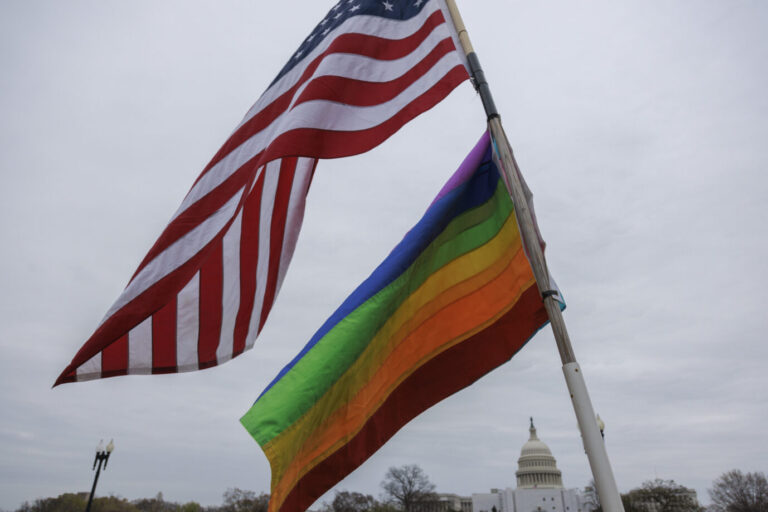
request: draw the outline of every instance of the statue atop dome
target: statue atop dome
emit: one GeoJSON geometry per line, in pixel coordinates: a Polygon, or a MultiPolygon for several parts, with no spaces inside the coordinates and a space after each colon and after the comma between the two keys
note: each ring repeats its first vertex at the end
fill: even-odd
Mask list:
{"type": "Polygon", "coordinates": [[[534,418],[530,417],[530,429],[529,427],[530,436],[529,441],[532,440],[538,440],[536,429],[534,425],[533,419],[534,418]]]}

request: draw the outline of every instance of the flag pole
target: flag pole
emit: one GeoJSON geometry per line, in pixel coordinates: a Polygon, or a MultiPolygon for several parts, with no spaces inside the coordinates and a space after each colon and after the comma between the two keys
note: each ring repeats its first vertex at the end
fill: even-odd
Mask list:
{"type": "Polygon", "coordinates": [[[489,87],[456,4],[454,0],[445,0],[461,45],[467,59],[473,84],[480,96],[486,113],[491,134],[496,143],[510,195],[515,206],[515,212],[536,281],[546,309],[562,361],[564,374],[602,507],[605,512],[624,512],[624,510],[602,436],[598,427],[595,414],[580,367],[577,363],[557,298],[557,293],[550,284],[550,276],[536,230],[531,210],[526,199],[519,169],[509,142],[505,133],[489,87]]]}

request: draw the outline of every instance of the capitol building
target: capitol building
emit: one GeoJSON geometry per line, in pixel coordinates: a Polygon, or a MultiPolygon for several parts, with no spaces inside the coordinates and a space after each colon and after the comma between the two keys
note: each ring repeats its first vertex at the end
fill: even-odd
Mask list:
{"type": "Polygon", "coordinates": [[[561,471],[557,467],[555,458],[547,445],[538,438],[536,429],[531,418],[529,440],[522,446],[516,473],[517,488],[491,489],[490,493],[473,493],[470,498],[453,494],[438,494],[439,506],[435,507],[436,510],[453,510],[463,512],[590,512],[593,508],[586,503],[583,494],[577,489],[567,489],[563,487],[561,471]]]}

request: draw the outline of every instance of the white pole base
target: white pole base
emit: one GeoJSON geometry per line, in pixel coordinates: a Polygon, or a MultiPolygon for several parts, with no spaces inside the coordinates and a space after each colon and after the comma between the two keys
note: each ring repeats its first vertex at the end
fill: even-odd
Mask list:
{"type": "Polygon", "coordinates": [[[573,405],[592,472],[603,512],[625,512],[608,457],[603,437],[598,427],[594,410],[589,397],[583,375],[577,362],[564,364],[563,370],[573,405]]]}

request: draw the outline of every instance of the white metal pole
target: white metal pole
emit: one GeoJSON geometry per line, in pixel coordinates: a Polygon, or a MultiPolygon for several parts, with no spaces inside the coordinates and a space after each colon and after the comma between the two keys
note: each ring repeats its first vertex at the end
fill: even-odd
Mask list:
{"type": "Polygon", "coordinates": [[[580,367],[575,361],[564,365],[563,370],[582,435],[585,450],[587,454],[603,511],[624,511],[623,506],[605,446],[603,437],[596,423],[596,417],[580,367]],[[584,428],[584,425],[593,425],[593,428],[584,428]]]}
{"type": "Polygon", "coordinates": [[[528,206],[516,161],[491,95],[490,90],[470,41],[467,31],[454,0],[445,0],[461,45],[467,57],[475,87],[479,92],[488,117],[489,129],[498,149],[510,195],[515,206],[515,211],[523,240],[546,309],[561,358],[565,378],[603,510],[607,512],[624,512],[624,510],[602,436],[599,429],[583,376],[575,357],[559,304],[551,288],[547,266],[535,227],[532,214],[528,206]]]}

